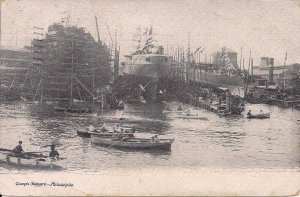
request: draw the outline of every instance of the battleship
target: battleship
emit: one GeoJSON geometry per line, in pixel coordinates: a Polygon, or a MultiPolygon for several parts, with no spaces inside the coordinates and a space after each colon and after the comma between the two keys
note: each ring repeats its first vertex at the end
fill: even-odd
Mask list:
{"type": "Polygon", "coordinates": [[[129,55],[125,55],[126,61],[122,63],[123,65],[123,75],[128,84],[133,84],[134,90],[134,95],[139,101],[143,103],[150,102],[158,102],[162,100],[163,87],[161,85],[161,80],[168,77],[168,75],[171,65],[172,61],[172,57],[164,54],[164,48],[161,46],[156,47],[153,43],[152,31],[152,27],[146,29],[145,33],[136,35],[138,43],[137,47],[134,53],[129,55]],[[144,39],[144,45],[142,45],[144,39]]]}

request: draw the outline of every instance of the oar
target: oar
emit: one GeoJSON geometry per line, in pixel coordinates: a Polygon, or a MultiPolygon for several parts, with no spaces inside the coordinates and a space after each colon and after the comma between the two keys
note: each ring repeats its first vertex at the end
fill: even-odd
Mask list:
{"type": "Polygon", "coordinates": [[[123,137],[122,139],[114,143],[109,146],[110,147],[126,139],[127,139],[127,137],[123,137]]]}
{"type": "Polygon", "coordinates": [[[54,146],[58,147],[63,145],[59,143],[60,144],[52,144],[48,145],[50,144],[47,145],[41,146],[45,148],[46,147],[51,147],[52,145],[56,145],[54,146]]]}
{"type": "Polygon", "coordinates": [[[123,118],[123,116],[125,112],[123,112],[121,116],[122,117],[118,119],[121,120],[125,120],[125,118],[123,118]]]}
{"type": "Polygon", "coordinates": [[[0,148],[0,151],[7,152],[13,152],[13,150],[8,149],[0,148]]]}
{"type": "MultiPolygon", "coordinates": [[[[43,152],[22,152],[22,154],[35,154],[40,153],[40,154],[43,152]]],[[[0,148],[0,151],[9,152],[13,152],[13,150],[8,149],[0,148]]]]}

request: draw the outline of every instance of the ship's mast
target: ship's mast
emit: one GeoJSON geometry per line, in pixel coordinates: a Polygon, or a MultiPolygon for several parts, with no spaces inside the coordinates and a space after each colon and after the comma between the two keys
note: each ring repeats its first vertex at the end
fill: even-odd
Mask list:
{"type": "Polygon", "coordinates": [[[2,18],[1,14],[2,16],[1,9],[2,11],[1,3],[0,1],[0,47],[2,44],[2,38],[1,29],[2,23],[1,25],[2,18]]]}
{"type": "Polygon", "coordinates": [[[286,74],[285,73],[286,67],[287,53],[286,51],[286,53],[284,63],[283,76],[284,80],[283,83],[283,87],[285,90],[286,82],[286,74]]]}

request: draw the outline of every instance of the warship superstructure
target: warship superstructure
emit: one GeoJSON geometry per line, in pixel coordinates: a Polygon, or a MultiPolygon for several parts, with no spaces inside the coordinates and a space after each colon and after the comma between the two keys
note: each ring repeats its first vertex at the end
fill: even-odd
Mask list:
{"type": "Polygon", "coordinates": [[[152,27],[146,29],[145,33],[136,35],[137,40],[138,44],[135,52],[130,55],[126,55],[126,62],[124,62],[123,74],[127,81],[135,86],[135,94],[141,102],[155,102],[161,100],[162,89],[160,89],[160,80],[168,77],[168,73],[172,62],[172,58],[164,54],[164,50],[162,46],[157,47],[153,44],[152,31],[152,27]],[[141,44],[144,43],[144,45],[141,44]]]}

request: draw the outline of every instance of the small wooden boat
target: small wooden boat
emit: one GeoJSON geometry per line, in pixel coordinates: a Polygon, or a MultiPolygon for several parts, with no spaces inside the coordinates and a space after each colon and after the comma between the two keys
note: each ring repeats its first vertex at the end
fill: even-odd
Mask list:
{"type": "Polygon", "coordinates": [[[54,169],[63,168],[59,165],[60,161],[66,159],[64,158],[51,158],[45,155],[28,152],[27,152],[16,154],[11,150],[5,149],[1,149],[0,156],[0,163],[4,163],[9,165],[12,166],[24,168],[45,168],[54,169]]]}
{"type": "Polygon", "coordinates": [[[270,118],[270,113],[266,113],[262,114],[252,115],[247,115],[247,118],[250,119],[265,119],[270,118]]]}
{"type": "MultiPolygon", "coordinates": [[[[115,137],[121,133],[117,132],[104,132],[97,130],[96,130],[92,132],[90,131],[76,130],[78,135],[79,136],[85,138],[91,138],[92,135],[105,137],[115,137]]],[[[128,130],[129,131],[125,130],[126,131],[122,133],[122,135],[130,137],[133,137],[134,135],[134,133],[133,132],[128,130]]]]}
{"type": "Polygon", "coordinates": [[[175,139],[161,139],[155,138],[157,139],[141,138],[133,138],[129,137],[129,138],[124,137],[120,139],[116,138],[105,138],[92,135],[91,140],[92,138],[92,143],[99,145],[111,147],[121,148],[130,149],[171,149],[171,146],[174,140],[175,139]]]}

